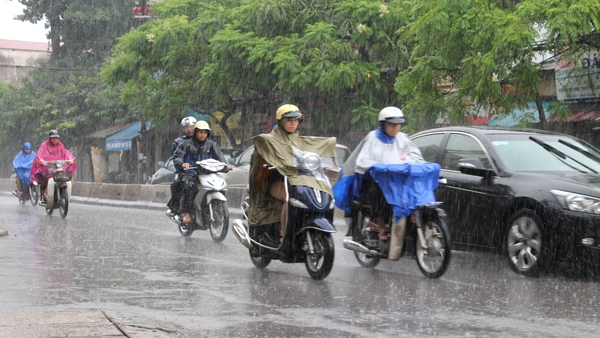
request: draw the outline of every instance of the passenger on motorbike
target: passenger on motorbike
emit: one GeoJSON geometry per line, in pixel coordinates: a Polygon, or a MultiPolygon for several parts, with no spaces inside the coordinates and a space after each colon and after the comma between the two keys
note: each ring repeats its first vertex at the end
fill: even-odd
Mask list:
{"type": "Polygon", "coordinates": [[[341,178],[334,189],[334,193],[336,200],[336,205],[342,209],[348,210],[352,195],[359,196],[364,200],[371,202],[372,218],[376,222],[370,224],[371,228],[379,232],[381,240],[387,240],[389,235],[384,221],[392,216],[392,206],[388,204],[380,187],[367,173],[367,169],[378,163],[388,164],[417,163],[425,162],[419,148],[409,139],[407,135],[401,132],[402,126],[408,123],[401,109],[394,107],[386,107],[381,110],[378,116],[379,127],[367,135],[349,157],[342,168],[341,178]]]}
{"type": "Polygon", "coordinates": [[[31,181],[30,177],[30,173],[32,166],[36,153],[32,151],[32,147],[29,142],[25,142],[21,151],[17,154],[13,160],[12,164],[16,175],[16,190],[12,193],[18,197],[19,197],[28,186],[31,181]]]}
{"type": "MultiPolygon", "coordinates": [[[[209,139],[211,130],[209,124],[204,121],[199,121],[195,124],[194,131],[194,137],[184,140],[177,148],[173,156],[173,162],[176,170],[182,172],[181,183],[181,192],[183,199],[182,204],[180,207],[184,215],[182,219],[183,223],[188,224],[192,221],[190,213],[193,212],[194,205],[193,205],[197,190],[196,186],[198,173],[195,169],[190,169],[190,166],[201,160],[212,158],[221,162],[225,162],[224,157],[217,143],[209,139]]],[[[232,170],[228,164],[226,171],[232,170]]]]}
{"type": "MultiPolygon", "coordinates": [[[[181,198],[182,186],[180,178],[182,172],[177,170],[175,174],[174,181],[170,186],[171,194],[171,198],[167,204],[168,209],[167,214],[169,217],[173,217],[177,214],[179,210],[179,206],[181,198]]],[[[175,139],[172,145],[171,150],[171,155],[175,155],[174,154],[178,146],[186,140],[192,138],[194,135],[195,123],[196,125],[197,121],[193,116],[188,116],[183,118],[180,124],[184,135],[175,139]]]]}
{"type": "MultiPolygon", "coordinates": [[[[249,223],[256,226],[277,222],[281,223],[280,232],[280,241],[284,237],[287,214],[287,193],[283,175],[277,170],[268,170],[264,165],[269,162],[267,156],[276,157],[283,160],[277,153],[283,151],[283,147],[291,148],[292,146],[304,151],[319,144],[330,141],[335,144],[335,139],[327,140],[320,138],[301,137],[299,133],[298,128],[304,116],[297,106],[289,104],[283,104],[276,112],[277,124],[269,134],[261,134],[254,139],[255,149],[251,159],[250,180],[250,196],[249,223]]],[[[324,191],[331,191],[331,188],[319,187],[324,191]]]]}
{"type": "Polygon", "coordinates": [[[48,167],[43,165],[43,161],[64,160],[70,160],[74,162],[66,166],[64,170],[72,174],[76,171],[77,167],[74,157],[65,147],[60,141],[60,136],[57,130],[52,129],[49,133],[48,139],[41,144],[39,148],[31,169],[30,178],[41,186],[42,198],[44,201],[47,194],[46,189],[49,177],[51,177],[51,173],[49,173],[48,167]]]}

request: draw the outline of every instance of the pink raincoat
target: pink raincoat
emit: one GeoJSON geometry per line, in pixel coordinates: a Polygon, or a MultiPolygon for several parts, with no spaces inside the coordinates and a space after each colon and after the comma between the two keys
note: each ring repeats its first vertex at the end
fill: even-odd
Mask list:
{"type": "MultiPolygon", "coordinates": [[[[48,167],[43,165],[41,161],[64,160],[75,160],[73,155],[68,151],[60,141],[55,145],[52,144],[50,138],[49,138],[41,144],[33,163],[30,174],[31,179],[37,182],[45,188],[47,185],[48,178],[52,176],[48,171],[48,167]]],[[[77,164],[73,163],[65,167],[65,171],[74,173],[77,168],[77,164]]]]}

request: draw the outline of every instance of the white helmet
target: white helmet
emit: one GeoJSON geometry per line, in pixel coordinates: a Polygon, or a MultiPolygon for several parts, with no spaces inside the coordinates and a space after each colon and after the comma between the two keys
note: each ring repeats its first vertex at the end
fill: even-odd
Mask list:
{"type": "Polygon", "coordinates": [[[404,116],[402,110],[396,107],[390,106],[391,107],[386,107],[381,110],[378,116],[378,120],[379,122],[383,121],[392,123],[405,125],[407,124],[407,120],[404,116]]]}
{"type": "Polygon", "coordinates": [[[194,117],[190,116],[186,116],[188,117],[183,118],[180,125],[183,128],[190,126],[194,127],[197,121],[194,117]]]}

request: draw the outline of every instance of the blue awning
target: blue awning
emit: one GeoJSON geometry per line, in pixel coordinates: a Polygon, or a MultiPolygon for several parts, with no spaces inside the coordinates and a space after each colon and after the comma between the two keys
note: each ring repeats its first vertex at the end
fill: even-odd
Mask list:
{"type": "MultiPolygon", "coordinates": [[[[106,139],[106,148],[105,150],[109,151],[132,150],[132,139],[138,136],[141,129],[141,122],[137,121],[137,122],[132,123],[119,132],[111,136],[106,139]]],[[[146,130],[150,129],[151,121],[146,122],[146,130]]]]}
{"type": "MultiPolygon", "coordinates": [[[[515,108],[510,112],[499,115],[488,121],[487,125],[491,126],[510,127],[514,126],[519,125],[522,120],[532,123],[540,123],[538,110],[535,102],[528,102],[525,108],[515,108]]],[[[550,117],[548,110],[549,106],[556,101],[546,101],[542,103],[546,118],[550,117]]]]}

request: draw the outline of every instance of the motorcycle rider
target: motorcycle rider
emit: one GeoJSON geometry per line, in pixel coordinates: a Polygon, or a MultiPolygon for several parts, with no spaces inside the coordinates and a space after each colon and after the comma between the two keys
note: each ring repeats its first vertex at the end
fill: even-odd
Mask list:
{"type": "Polygon", "coordinates": [[[60,136],[57,130],[54,129],[49,132],[49,138],[41,144],[35,158],[31,169],[30,178],[39,184],[43,193],[42,196],[42,202],[45,203],[47,192],[46,190],[49,176],[49,172],[47,167],[43,165],[42,161],[65,160],[71,160],[73,163],[65,167],[64,170],[72,173],[76,172],[77,166],[74,157],[65,147],[60,141],[60,136]]]}
{"type": "Polygon", "coordinates": [[[406,134],[401,132],[402,127],[408,123],[401,109],[391,106],[382,109],[378,116],[378,128],[368,133],[353,152],[343,166],[340,176],[342,177],[334,187],[334,194],[337,206],[348,213],[353,195],[370,203],[375,223],[370,222],[370,227],[379,232],[381,241],[389,239],[385,223],[392,215],[392,206],[388,204],[379,186],[369,175],[365,175],[367,169],[377,163],[392,164],[398,164],[410,162],[415,163],[421,163],[425,162],[419,148],[410,140],[406,134]]]}
{"type": "MultiPolygon", "coordinates": [[[[168,217],[174,217],[178,213],[181,196],[181,182],[180,177],[183,172],[177,171],[175,173],[174,182],[170,186],[171,194],[171,198],[167,204],[168,209],[167,213],[168,217]]],[[[171,156],[173,156],[178,146],[184,141],[191,138],[194,134],[194,128],[197,121],[194,117],[188,116],[183,118],[180,125],[184,134],[176,139],[174,141],[171,148],[171,156]]]]}
{"type": "Polygon", "coordinates": [[[31,180],[30,177],[30,173],[32,166],[36,153],[32,150],[32,146],[28,141],[23,144],[22,150],[17,154],[13,160],[12,164],[16,174],[16,189],[13,193],[14,196],[20,197],[22,193],[28,186],[31,180]]]}
{"type": "MultiPolygon", "coordinates": [[[[194,131],[194,137],[184,140],[176,149],[173,156],[173,162],[177,171],[182,172],[181,183],[181,193],[183,198],[183,202],[180,208],[184,213],[182,220],[184,224],[189,224],[191,220],[190,212],[192,212],[194,207],[194,200],[197,193],[196,183],[198,172],[194,169],[190,169],[190,166],[201,160],[212,158],[221,162],[225,162],[224,157],[217,143],[209,139],[211,130],[209,124],[205,121],[199,121],[195,124],[194,131]]],[[[227,165],[226,172],[231,170],[231,166],[227,165]]]]}
{"type": "MultiPolygon", "coordinates": [[[[290,104],[284,104],[277,109],[276,114],[277,124],[269,134],[262,134],[254,138],[255,151],[252,156],[250,174],[250,190],[249,223],[256,226],[280,222],[279,241],[282,241],[285,234],[285,230],[287,214],[287,193],[283,175],[277,170],[269,170],[263,166],[267,161],[264,157],[270,156],[281,159],[280,155],[285,149],[293,146],[301,150],[321,146],[325,147],[331,143],[335,145],[335,138],[326,138],[304,137],[300,136],[298,128],[303,119],[303,114],[297,106],[290,104]]],[[[324,191],[329,190],[324,187],[320,187],[324,191]]]]}

